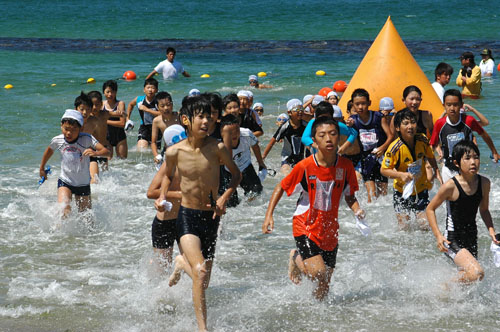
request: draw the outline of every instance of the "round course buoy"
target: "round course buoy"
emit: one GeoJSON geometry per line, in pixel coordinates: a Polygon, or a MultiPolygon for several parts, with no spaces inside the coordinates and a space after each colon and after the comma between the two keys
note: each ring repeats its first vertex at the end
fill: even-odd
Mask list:
{"type": "Polygon", "coordinates": [[[87,81],[88,84],[92,84],[95,83],[95,79],[91,77],[92,78],[88,78],[87,81]]]}
{"type": "Polygon", "coordinates": [[[318,76],[322,76],[326,75],[325,71],[321,70],[317,70],[319,71],[316,71],[316,75],[318,76]]]}
{"type": "Polygon", "coordinates": [[[131,81],[136,79],[137,78],[135,72],[134,72],[130,70],[126,71],[123,75],[123,78],[128,81],[131,81]]]}
{"type": "Polygon", "coordinates": [[[13,87],[13,85],[9,84],[7,84],[3,87],[6,89],[12,89],[13,87]]]}
{"type": "Polygon", "coordinates": [[[332,89],[328,87],[323,87],[325,88],[320,89],[318,93],[318,95],[320,95],[324,97],[325,97],[329,94],[328,93],[332,91],[332,89]]]}
{"type": "Polygon", "coordinates": [[[345,81],[339,80],[340,81],[336,81],[333,86],[333,90],[337,92],[343,92],[345,91],[347,87],[347,83],[345,81]]]}
{"type": "Polygon", "coordinates": [[[260,77],[266,77],[267,75],[267,73],[266,72],[262,72],[262,71],[258,73],[257,76],[260,77]]]}
{"type": "Polygon", "coordinates": [[[203,78],[208,78],[211,76],[208,74],[204,74],[199,77],[203,78]]]}
{"type": "Polygon", "coordinates": [[[500,63],[497,67],[497,70],[500,71],[500,63]]]}
{"type": "Polygon", "coordinates": [[[51,87],[55,87],[56,85],[57,84],[53,83],[52,82],[51,87]]]}

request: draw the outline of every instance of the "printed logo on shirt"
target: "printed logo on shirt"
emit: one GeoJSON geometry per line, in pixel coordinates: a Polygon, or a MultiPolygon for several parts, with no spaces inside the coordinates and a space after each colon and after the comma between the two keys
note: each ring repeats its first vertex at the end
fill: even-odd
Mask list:
{"type": "Polygon", "coordinates": [[[307,178],[310,180],[316,180],[317,179],[316,175],[311,175],[307,178]]]}
{"type": "Polygon", "coordinates": [[[385,166],[388,167],[390,166],[390,159],[385,159],[385,166]]]}
{"type": "Polygon", "coordinates": [[[323,181],[317,180],[317,186],[315,198],[313,207],[318,210],[323,211],[330,211],[332,207],[331,197],[332,195],[332,191],[335,185],[335,181],[323,181]]]}
{"type": "Polygon", "coordinates": [[[337,169],[336,170],[336,175],[335,179],[338,180],[342,180],[344,177],[344,169],[340,168],[339,168],[337,169]]]}
{"type": "Polygon", "coordinates": [[[449,156],[450,157],[452,156],[452,152],[455,145],[462,140],[466,139],[465,138],[465,134],[462,132],[458,132],[460,133],[451,134],[446,137],[447,139],[448,144],[449,156]]]}

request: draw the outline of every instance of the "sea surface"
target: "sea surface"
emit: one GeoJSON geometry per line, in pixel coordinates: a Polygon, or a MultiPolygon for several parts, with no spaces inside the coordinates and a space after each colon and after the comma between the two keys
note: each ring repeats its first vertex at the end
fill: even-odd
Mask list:
{"type": "MultiPolygon", "coordinates": [[[[176,287],[168,288],[167,272],[158,271],[152,261],[151,224],[155,214],[153,202],[146,198],[146,190],[155,173],[151,154],[136,152],[137,128],[128,134],[129,159],[113,159],[98,185],[92,185],[94,228],[90,230],[76,213],[63,222],[58,218],[56,179],[60,171],[60,158],[55,154],[49,162],[54,172],[42,186],[38,186],[38,169],[42,154],[52,138],[60,133],[59,119],[81,91],[100,90],[104,81],[119,78],[129,69],[138,74],[136,82],[119,81],[118,98],[127,103],[142,93],[144,78],[164,56],[166,46],[177,47],[177,59],[193,77],[160,83],[160,89],[172,93],[176,110],[190,88],[227,94],[246,87],[248,75],[263,71],[269,75],[260,81],[275,86],[269,90],[254,90],[255,100],[265,104],[264,135],[259,141],[263,150],[276,129],[275,120],[290,98],[301,98],[341,79],[348,82],[389,15],[426,76],[432,81],[435,65],[443,60],[455,67],[450,89],[461,65],[458,58],[463,51],[479,52],[487,46],[500,56],[500,32],[498,1],[465,3],[461,2],[352,0],[340,2],[310,1],[162,1],[3,1],[0,19],[0,294],[0,331],[195,331],[189,278],[185,276],[176,287]],[[315,76],[316,70],[325,70],[326,76],[315,76]],[[92,85],[84,83],[91,77],[97,81],[92,85]],[[15,86],[9,90],[1,88],[8,83],[15,86]]],[[[207,295],[209,328],[214,331],[494,331],[500,325],[500,270],[493,265],[486,229],[478,216],[479,261],[487,274],[482,282],[467,288],[446,284],[456,273],[454,265],[438,252],[432,233],[418,230],[398,231],[390,194],[368,205],[364,188],[357,195],[374,233],[366,239],[355,228],[352,214],[344,203],[340,209],[340,241],[337,264],[327,299],[320,303],[311,298],[312,284],[307,281],[296,287],[287,278],[288,253],[294,246],[290,225],[297,197],[283,197],[275,212],[276,229],[272,235],[261,235],[261,226],[272,190],[282,177],[266,178],[262,197],[229,210],[223,219],[211,282],[207,295]]],[[[483,98],[469,102],[491,120],[486,130],[500,147],[500,82],[494,78],[483,80],[483,98]]],[[[487,146],[478,138],[481,154],[481,173],[491,179],[490,210],[499,231],[500,167],[491,162],[487,146]]],[[[275,146],[265,163],[276,170],[280,165],[280,145],[275,146]]],[[[444,208],[438,210],[439,227],[444,230],[444,208]]],[[[140,123],[136,109],[131,118],[140,123]]]]}

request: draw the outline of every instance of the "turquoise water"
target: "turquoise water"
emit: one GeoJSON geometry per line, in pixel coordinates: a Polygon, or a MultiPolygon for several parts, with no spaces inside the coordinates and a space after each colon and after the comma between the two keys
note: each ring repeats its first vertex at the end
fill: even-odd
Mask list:
{"type": "MultiPolygon", "coordinates": [[[[90,232],[82,226],[78,215],[62,225],[57,216],[56,182],[59,169],[58,155],[51,158],[54,174],[41,188],[37,188],[39,159],[51,138],[59,134],[59,117],[81,91],[99,90],[106,79],[120,78],[126,70],[134,70],[140,78],[132,82],[119,81],[118,98],[128,102],[142,93],[142,80],[164,56],[164,48],[172,43],[178,50],[177,58],[193,78],[160,83],[160,89],[170,91],[177,109],[184,95],[192,88],[226,94],[246,87],[248,75],[263,71],[269,73],[264,82],[273,85],[274,89],[254,91],[255,100],[265,104],[263,149],[276,129],[274,121],[288,99],[314,92],[340,79],[349,81],[370,44],[390,14],[395,25],[430,81],[436,64],[444,60],[459,70],[458,56],[465,50],[477,51],[489,45],[495,55],[500,53],[496,2],[474,6],[472,15],[465,12],[463,2],[453,1],[438,4],[433,1],[358,1],[331,4],[319,1],[187,2],[176,1],[160,4],[133,1],[83,2],[3,2],[4,15],[0,15],[0,85],[13,84],[13,90],[0,89],[0,267],[0,330],[81,331],[145,331],[160,329],[168,331],[190,331],[195,328],[189,282],[185,277],[176,288],[168,288],[166,278],[150,266],[151,252],[150,227],[155,211],[144,194],[154,173],[151,154],[135,152],[137,128],[128,135],[129,159],[112,161],[100,184],[92,187],[96,229],[90,232]],[[328,74],[322,78],[313,74],[320,69],[328,74]],[[84,84],[89,77],[97,79],[94,85],[84,84]],[[205,73],[212,75],[208,80],[199,77],[205,73]],[[467,24],[456,24],[461,17],[467,24]]],[[[266,178],[262,197],[230,211],[224,218],[211,285],[208,292],[208,323],[215,331],[333,331],[369,330],[392,331],[464,330],[489,331],[499,324],[500,272],[492,263],[487,234],[479,218],[479,259],[487,274],[483,282],[472,287],[444,289],[443,284],[457,271],[437,252],[432,234],[415,230],[398,232],[390,195],[368,206],[363,188],[358,194],[374,233],[370,239],[360,237],[345,204],[340,208],[341,234],[338,262],[327,301],[319,304],[311,298],[311,283],[293,286],[286,277],[288,250],[294,247],[290,223],[297,197],[283,198],[275,214],[276,230],[270,237],[259,234],[270,194],[281,177],[266,178]]],[[[483,82],[483,98],[470,102],[491,120],[487,129],[496,145],[500,146],[499,82],[496,77],[483,82]]],[[[494,221],[498,220],[500,199],[498,167],[490,162],[486,145],[480,140],[482,172],[492,180],[490,208],[494,221]]],[[[279,168],[280,145],[276,145],[266,161],[269,167],[279,168]]],[[[439,209],[439,221],[443,221],[444,209],[439,209]]],[[[136,124],[139,118],[136,110],[132,117],[136,124]]]]}

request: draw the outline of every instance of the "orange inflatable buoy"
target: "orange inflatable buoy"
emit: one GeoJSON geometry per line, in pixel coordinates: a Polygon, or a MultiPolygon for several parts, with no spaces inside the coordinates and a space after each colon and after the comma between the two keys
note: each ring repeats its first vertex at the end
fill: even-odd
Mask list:
{"type": "Polygon", "coordinates": [[[123,74],[123,78],[128,81],[131,81],[136,79],[137,78],[135,72],[131,71],[130,69],[129,71],[127,71],[123,74]]]}
{"type": "Polygon", "coordinates": [[[497,67],[497,70],[500,71],[500,63],[497,67]]]}
{"type": "Polygon", "coordinates": [[[318,95],[320,95],[324,97],[325,97],[329,94],[328,93],[332,91],[332,89],[328,87],[325,87],[320,90],[319,89],[318,95]]]}
{"type": "Polygon", "coordinates": [[[377,110],[380,100],[384,97],[390,97],[394,102],[396,110],[400,110],[405,107],[402,96],[403,91],[407,86],[412,85],[419,87],[422,92],[422,101],[420,109],[431,111],[434,122],[439,118],[444,108],[431,83],[411,54],[404,43],[392,22],[390,15],[385,24],[364,57],[350,81],[339,103],[342,110],[345,110],[348,102],[351,98],[352,92],[358,88],[362,88],[368,91],[370,95],[372,110],[377,110]]]}
{"type": "Polygon", "coordinates": [[[333,91],[340,92],[344,92],[347,88],[347,83],[345,81],[339,80],[340,81],[336,81],[333,86],[333,91]]]}

